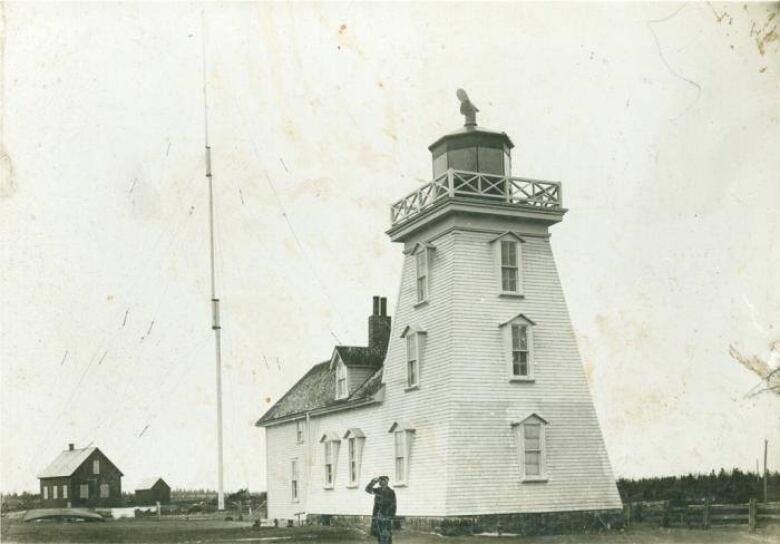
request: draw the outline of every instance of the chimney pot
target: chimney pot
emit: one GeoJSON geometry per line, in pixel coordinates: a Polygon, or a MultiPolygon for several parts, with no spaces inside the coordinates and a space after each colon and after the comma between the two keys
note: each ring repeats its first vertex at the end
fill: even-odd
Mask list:
{"type": "Polygon", "coordinates": [[[74,449],[74,445],[73,443],[69,443],[68,445],[69,449],[69,451],[73,451],[74,449]]]}
{"type": "Polygon", "coordinates": [[[387,301],[386,297],[381,297],[380,300],[380,316],[385,316],[387,315],[387,311],[386,306],[387,301]]]}
{"type": "Polygon", "coordinates": [[[374,295],[373,300],[373,310],[372,315],[376,316],[381,314],[379,312],[380,310],[380,297],[374,295]]]}

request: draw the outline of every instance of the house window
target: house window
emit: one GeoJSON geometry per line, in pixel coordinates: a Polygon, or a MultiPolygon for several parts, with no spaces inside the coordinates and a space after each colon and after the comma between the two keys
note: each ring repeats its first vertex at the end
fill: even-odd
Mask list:
{"type": "Polygon", "coordinates": [[[93,474],[99,474],[100,472],[100,462],[98,459],[94,459],[93,462],[92,466],[93,468],[93,474]]]}
{"type": "Polygon", "coordinates": [[[416,279],[417,299],[418,303],[426,301],[428,298],[428,292],[429,288],[428,283],[428,252],[427,248],[423,247],[416,253],[416,279]]]}
{"type": "Polygon", "coordinates": [[[347,440],[347,454],[348,482],[347,487],[353,487],[357,486],[360,474],[360,466],[361,462],[363,445],[365,436],[361,429],[357,428],[350,428],[343,437],[347,440]]]}
{"type": "Polygon", "coordinates": [[[49,496],[48,490],[48,486],[44,485],[43,488],[43,498],[44,500],[48,500],[49,496]]]}
{"type": "Polygon", "coordinates": [[[79,490],[80,488],[80,492],[79,495],[81,499],[88,499],[89,497],[89,485],[87,484],[81,484],[79,490]]]}
{"type": "Polygon", "coordinates": [[[518,242],[503,240],[501,243],[501,291],[506,292],[514,293],[518,292],[518,242]]]}
{"type": "Polygon", "coordinates": [[[299,480],[298,459],[292,459],[291,464],[291,499],[294,501],[298,501],[299,493],[299,480]]]}
{"type": "Polygon", "coordinates": [[[533,346],[533,331],[535,323],[521,313],[514,318],[500,325],[503,330],[505,350],[505,357],[510,381],[533,381],[535,361],[533,346]]]}
{"type": "Polygon", "coordinates": [[[407,470],[408,470],[407,461],[408,461],[407,456],[406,431],[402,430],[394,431],[394,445],[395,467],[395,476],[397,484],[406,482],[407,470]]]}
{"type": "Polygon", "coordinates": [[[100,485],[100,497],[103,498],[108,498],[109,496],[109,485],[104,483],[100,485]]]}
{"type": "Polygon", "coordinates": [[[57,485],[53,485],[55,486],[52,486],[52,498],[54,499],[58,499],[58,492],[59,488],[57,485]]]}
{"type": "Polygon", "coordinates": [[[358,480],[358,468],[357,445],[357,439],[354,437],[350,437],[348,440],[349,466],[349,480],[350,484],[356,484],[358,480]]]}
{"type": "Polygon", "coordinates": [[[67,485],[63,485],[62,488],[62,497],[63,499],[67,499],[68,497],[68,487],[67,485]]]}
{"type": "Polygon", "coordinates": [[[528,377],[529,373],[528,325],[514,324],[511,326],[512,342],[512,377],[528,377]]]}
{"type": "Polygon", "coordinates": [[[347,380],[347,374],[345,365],[341,362],[338,362],[336,370],[336,398],[341,399],[346,398],[348,393],[347,380]]]}
{"type": "Polygon", "coordinates": [[[299,445],[304,442],[304,420],[300,419],[296,421],[296,441],[299,445]]]}
{"type": "Polygon", "coordinates": [[[546,470],[546,430],[547,422],[538,415],[534,414],[516,425],[518,438],[518,445],[520,456],[520,463],[523,481],[546,481],[547,477],[546,470]]]}
{"type": "Polygon", "coordinates": [[[327,488],[333,488],[336,477],[336,473],[339,445],[340,444],[338,436],[334,433],[324,434],[321,440],[324,450],[324,486],[327,488]]]}

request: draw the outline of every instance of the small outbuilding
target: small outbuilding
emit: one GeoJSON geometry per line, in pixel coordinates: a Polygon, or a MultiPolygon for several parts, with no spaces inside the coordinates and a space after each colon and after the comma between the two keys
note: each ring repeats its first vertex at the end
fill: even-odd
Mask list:
{"type": "Polygon", "coordinates": [[[158,502],[162,504],[170,504],[171,488],[161,477],[154,477],[140,481],[135,490],[135,505],[152,505],[158,502]]]}

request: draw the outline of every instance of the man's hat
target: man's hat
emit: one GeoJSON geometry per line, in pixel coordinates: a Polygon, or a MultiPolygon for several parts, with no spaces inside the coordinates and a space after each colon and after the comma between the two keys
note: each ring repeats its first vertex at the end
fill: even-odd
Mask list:
{"type": "Polygon", "coordinates": [[[378,477],[378,480],[383,480],[389,481],[389,477],[385,475],[383,475],[378,477]]]}

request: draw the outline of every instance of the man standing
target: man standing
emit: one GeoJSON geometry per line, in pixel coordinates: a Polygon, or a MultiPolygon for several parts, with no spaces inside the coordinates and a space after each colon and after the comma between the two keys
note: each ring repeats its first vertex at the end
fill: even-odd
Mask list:
{"type": "Polygon", "coordinates": [[[371,532],[377,536],[379,544],[392,544],[392,531],[394,519],[396,511],[396,497],[393,489],[389,487],[389,476],[381,476],[371,480],[365,488],[366,492],[374,495],[374,507],[373,505],[371,532]]]}

